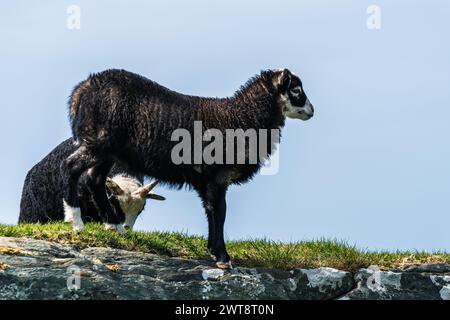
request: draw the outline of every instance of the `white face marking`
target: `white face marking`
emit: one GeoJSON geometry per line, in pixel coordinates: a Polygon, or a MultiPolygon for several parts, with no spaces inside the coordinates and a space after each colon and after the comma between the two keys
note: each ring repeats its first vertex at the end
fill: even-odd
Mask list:
{"type": "Polygon", "coordinates": [[[115,176],[111,179],[125,192],[123,193],[128,193],[130,194],[142,187],[142,184],[135,178],[130,177],[125,175],[120,174],[115,176]]]}
{"type": "Polygon", "coordinates": [[[135,191],[142,187],[141,183],[137,179],[130,177],[122,175],[116,175],[111,179],[125,192],[121,195],[116,195],[117,198],[120,204],[121,208],[125,215],[125,221],[124,226],[132,229],[140,212],[142,211],[144,207],[146,202],[146,198],[143,198],[138,195],[134,194],[135,191]]]}
{"type": "Polygon", "coordinates": [[[299,86],[295,87],[291,89],[291,94],[295,97],[299,97],[303,92],[302,88],[299,86]]]}
{"type": "Polygon", "coordinates": [[[80,208],[78,208],[72,207],[67,204],[65,200],[63,200],[64,212],[64,217],[65,215],[64,221],[72,224],[74,230],[82,231],[85,227],[81,216],[81,212],[80,208]]]}
{"type": "Polygon", "coordinates": [[[281,95],[280,98],[280,102],[284,105],[283,112],[284,115],[289,118],[296,119],[306,120],[310,119],[313,115],[314,114],[314,110],[312,105],[309,100],[310,99],[307,99],[304,106],[302,107],[297,107],[293,105],[292,104],[290,100],[288,95],[287,94],[285,95],[281,95]]]}
{"type": "Polygon", "coordinates": [[[309,100],[310,99],[307,99],[303,108],[305,111],[305,113],[311,116],[314,114],[314,110],[312,105],[309,100]]]}

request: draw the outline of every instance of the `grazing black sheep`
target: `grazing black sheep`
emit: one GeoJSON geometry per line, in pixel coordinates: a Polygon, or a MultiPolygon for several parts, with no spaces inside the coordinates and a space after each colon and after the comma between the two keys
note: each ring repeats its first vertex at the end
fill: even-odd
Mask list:
{"type": "MultiPolygon", "coordinates": [[[[26,177],[21,198],[19,223],[46,223],[52,221],[65,221],[73,223],[75,229],[83,229],[84,225],[83,221],[88,222],[103,222],[91,198],[91,194],[85,186],[80,185],[77,192],[80,202],[81,216],[65,216],[63,199],[64,191],[67,187],[68,177],[64,177],[60,168],[63,161],[77,149],[72,138],[60,144],[41,161],[32,168],[26,177]]],[[[142,188],[143,179],[142,175],[133,175],[121,165],[114,165],[106,183],[110,203],[118,210],[122,210],[126,216],[124,228],[133,228],[136,219],[144,208],[147,198],[163,200],[164,198],[149,191],[157,184],[154,182],[144,188],[142,188]]],[[[123,231],[119,226],[119,232],[123,231]]]]}
{"type": "MultiPolygon", "coordinates": [[[[170,90],[144,77],[122,70],[109,70],[92,75],[74,88],[70,102],[70,115],[74,137],[79,147],[65,162],[69,187],[65,198],[70,210],[75,211],[80,207],[76,194],[80,175],[86,172],[92,184],[93,198],[99,210],[107,216],[112,223],[121,223],[124,218],[121,212],[110,206],[106,196],[104,184],[106,176],[115,160],[126,164],[135,171],[155,178],[170,185],[180,187],[185,184],[194,188],[200,196],[207,215],[209,227],[208,248],[217,261],[217,266],[221,268],[231,268],[230,258],[225,247],[223,233],[226,211],[226,193],[229,185],[245,183],[255,175],[264,161],[273,151],[272,147],[264,151],[265,155],[255,163],[235,164],[231,163],[195,164],[187,163],[175,164],[170,154],[176,144],[172,136],[176,129],[183,129],[194,136],[194,121],[201,121],[204,130],[215,129],[225,134],[227,129],[279,129],[284,126],[285,117],[307,120],[313,116],[314,110],[303,90],[301,80],[287,69],[263,71],[253,78],[230,98],[206,98],[181,94],[170,90]]],[[[243,150],[236,150],[249,158],[248,143],[243,150]]]]}

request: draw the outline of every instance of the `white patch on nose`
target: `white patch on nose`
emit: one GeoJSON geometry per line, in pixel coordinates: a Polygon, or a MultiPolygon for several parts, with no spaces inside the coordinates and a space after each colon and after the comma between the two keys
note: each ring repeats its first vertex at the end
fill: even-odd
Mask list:
{"type": "Polygon", "coordinates": [[[71,207],[65,200],[63,200],[64,212],[64,217],[65,215],[64,221],[72,224],[74,230],[81,231],[85,229],[84,224],[81,216],[81,212],[80,208],[71,207]]]}
{"type": "Polygon", "coordinates": [[[125,215],[125,219],[124,226],[132,229],[135,223],[138,216],[142,211],[146,203],[146,199],[132,193],[142,187],[142,184],[135,178],[124,175],[116,175],[111,179],[125,192],[121,195],[115,195],[120,204],[121,208],[125,215]]]}
{"type": "Polygon", "coordinates": [[[312,116],[313,116],[314,112],[313,106],[312,105],[309,100],[310,99],[307,99],[303,108],[302,108],[307,115],[312,116]]]}

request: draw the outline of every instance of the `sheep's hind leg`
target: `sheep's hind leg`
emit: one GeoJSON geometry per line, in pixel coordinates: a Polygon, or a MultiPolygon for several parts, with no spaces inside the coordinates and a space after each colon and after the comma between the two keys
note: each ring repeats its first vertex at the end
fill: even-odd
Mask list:
{"type": "Polygon", "coordinates": [[[122,223],[125,221],[125,216],[120,207],[111,206],[106,193],[106,189],[105,185],[107,176],[113,164],[112,162],[106,161],[88,170],[87,174],[88,178],[88,188],[93,196],[92,198],[95,206],[101,217],[105,225],[105,228],[109,230],[114,230],[122,234],[126,233],[122,223]]]}
{"type": "Polygon", "coordinates": [[[64,177],[68,177],[67,186],[64,190],[64,196],[63,200],[64,210],[64,221],[72,224],[74,229],[78,231],[84,230],[84,224],[81,215],[80,205],[78,197],[78,185],[80,176],[95,162],[95,158],[91,156],[88,150],[85,146],[81,146],[65,160],[61,166],[61,170],[64,177]]]}
{"type": "MultiPolygon", "coordinates": [[[[213,249],[213,244],[215,243],[214,234],[214,217],[211,211],[206,210],[206,213],[208,221],[208,230],[209,230],[208,234],[208,238],[207,247],[208,251],[212,253],[213,249]]],[[[213,258],[216,259],[216,257],[213,258]]]]}
{"type": "Polygon", "coordinates": [[[205,213],[207,217],[208,225],[208,232],[207,249],[211,255],[214,260],[217,258],[212,254],[213,249],[213,245],[215,241],[214,238],[214,223],[213,208],[209,205],[209,201],[207,201],[206,188],[206,186],[202,183],[196,183],[198,184],[194,184],[194,188],[195,188],[199,196],[202,200],[203,206],[205,210],[205,213]]]}

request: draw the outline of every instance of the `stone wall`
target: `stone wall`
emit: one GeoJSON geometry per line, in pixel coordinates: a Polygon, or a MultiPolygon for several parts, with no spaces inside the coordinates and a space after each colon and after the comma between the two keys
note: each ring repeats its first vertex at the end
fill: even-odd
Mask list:
{"type": "Polygon", "coordinates": [[[105,248],[91,248],[79,250],[70,245],[30,239],[0,237],[0,299],[250,299],[339,299],[343,300],[358,299],[450,299],[450,265],[422,265],[410,267],[405,270],[380,271],[376,266],[359,270],[356,274],[330,268],[284,270],[249,268],[236,268],[229,271],[225,271],[213,268],[213,264],[209,262],[164,257],[157,255],[105,248]]]}

